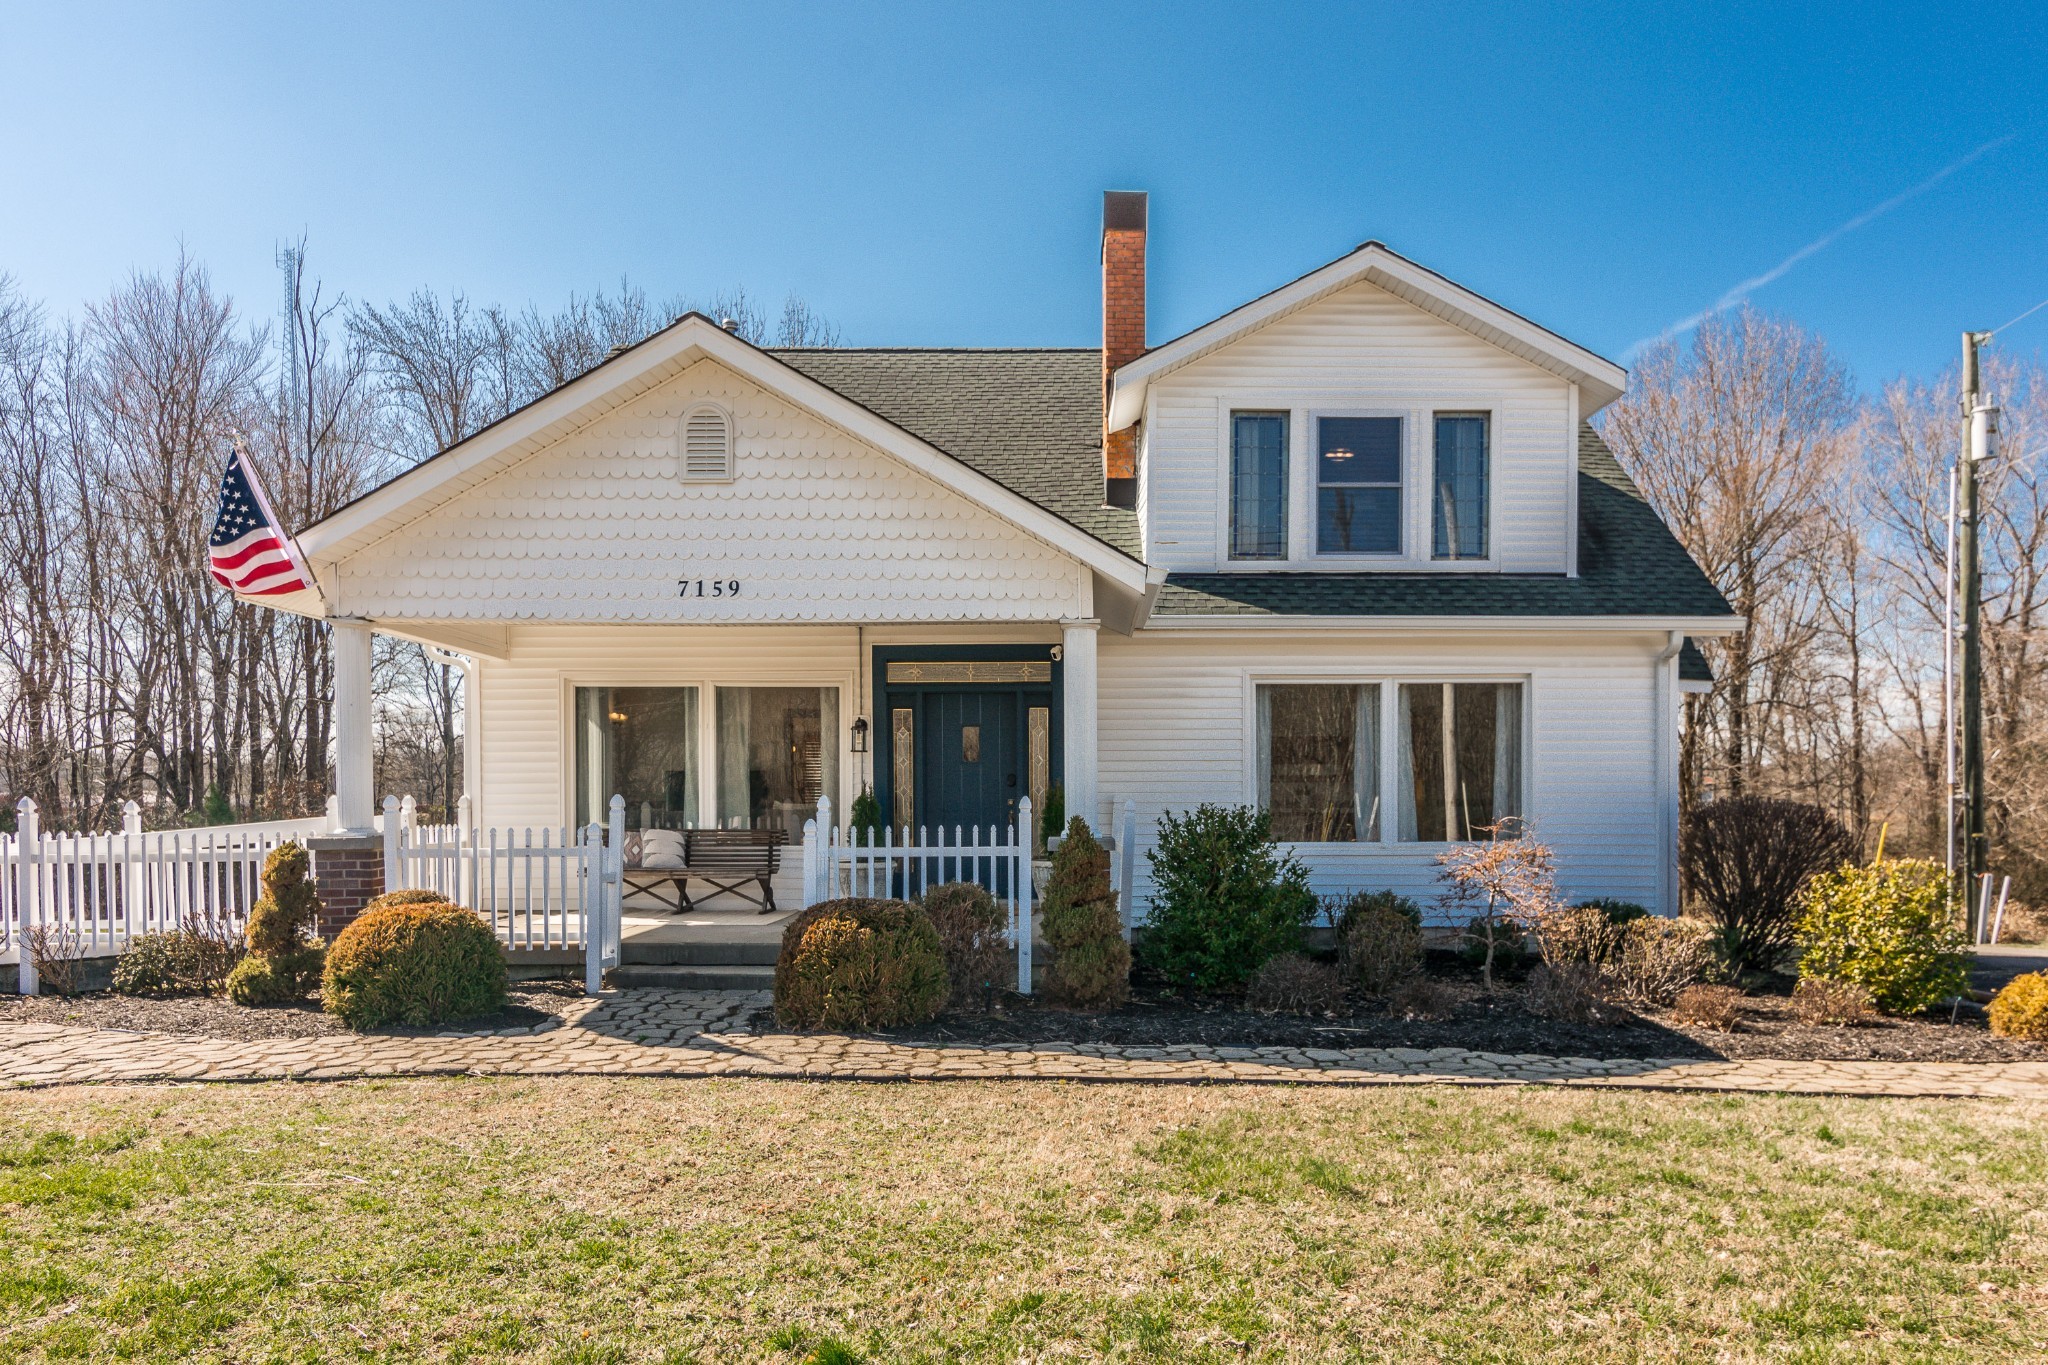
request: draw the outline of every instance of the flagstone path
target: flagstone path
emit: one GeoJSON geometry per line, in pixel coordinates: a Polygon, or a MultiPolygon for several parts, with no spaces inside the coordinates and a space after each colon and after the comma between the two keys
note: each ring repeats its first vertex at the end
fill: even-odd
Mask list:
{"type": "Polygon", "coordinates": [[[0,1024],[0,1086],[177,1080],[330,1080],[417,1075],[540,1075],[743,1076],[859,1080],[959,1079],[1360,1084],[1522,1084],[1854,1095],[2048,1098],[2048,1061],[1999,1063],[1624,1059],[1492,1054],[1456,1049],[1341,1049],[1201,1046],[1153,1047],[1072,1044],[914,1045],[834,1035],[748,1034],[743,1022],[769,1002],[763,994],[640,989],[616,991],[571,1006],[559,1023],[513,1034],[489,1032],[413,1037],[337,1036],[239,1041],[43,1024],[0,1024]]]}

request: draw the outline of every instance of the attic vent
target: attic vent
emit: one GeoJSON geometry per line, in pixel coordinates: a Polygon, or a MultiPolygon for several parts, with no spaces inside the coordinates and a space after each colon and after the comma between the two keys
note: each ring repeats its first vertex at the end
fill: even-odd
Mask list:
{"type": "Polygon", "coordinates": [[[709,405],[691,409],[684,417],[679,435],[681,477],[687,481],[725,481],[733,478],[733,445],[731,420],[723,410],[709,405]]]}

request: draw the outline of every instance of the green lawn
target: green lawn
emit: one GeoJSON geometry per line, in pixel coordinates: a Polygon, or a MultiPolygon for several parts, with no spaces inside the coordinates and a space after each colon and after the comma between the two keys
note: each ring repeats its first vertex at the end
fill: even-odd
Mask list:
{"type": "Polygon", "coordinates": [[[858,1360],[2034,1360],[2048,1347],[2048,1106],[1990,1102],[1859,1101],[1502,1090],[1327,1090],[1004,1084],[889,1085],[499,1079],[11,1092],[0,1096],[0,1359],[858,1360]]]}

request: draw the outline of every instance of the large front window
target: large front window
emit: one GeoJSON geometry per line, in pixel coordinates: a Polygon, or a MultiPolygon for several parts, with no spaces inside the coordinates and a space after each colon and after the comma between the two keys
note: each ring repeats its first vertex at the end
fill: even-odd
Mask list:
{"type": "Polygon", "coordinates": [[[1272,838],[1285,841],[1324,842],[1375,841],[1379,840],[1380,688],[1377,684],[1288,684],[1257,687],[1259,804],[1272,815],[1272,838]]]}
{"type": "Polygon", "coordinates": [[[575,808],[578,824],[606,821],[610,796],[624,795],[628,828],[685,828],[696,824],[699,811],[699,694],[695,687],[578,687],[575,693],[577,744],[575,808]]]}
{"type": "Polygon", "coordinates": [[[723,828],[780,828],[799,840],[805,820],[815,814],[820,793],[838,795],[838,689],[811,687],[721,687],[717,689],[717,820],[723,828]]]}
{"type": "Polygon", "coordinates": [[[1399,838],[1424,842],[1486,838],[1496,831],[1509,836],[1522,812],[1522,687],[1517,683],[1403,683],[1399,688],[1399,838]]]}

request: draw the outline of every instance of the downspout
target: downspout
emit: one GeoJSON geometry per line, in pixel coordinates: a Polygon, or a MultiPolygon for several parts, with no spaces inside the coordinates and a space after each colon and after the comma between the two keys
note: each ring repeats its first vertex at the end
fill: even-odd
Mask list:
{"type": "Polygon", "coordinates": [[[423,653],[432,662],[457,669],[463,674],[463,741],[462,794],[469,799],[472,824],[480,821],[481,708],[480,703],[480,685],[474,660],[436,645],[422,643],[423,653]]]}
{"type": "Polygon", "coordinates": [[[1657,806],[1659,813],[1659,914],[1674,916],[1680,912],[1677,867],[1679,840],[1678,758],[1677,659],[1688,638],[1682,630],[1669,630],[1667,644],[1655,658],[1655,719],[1657,806]]]}

